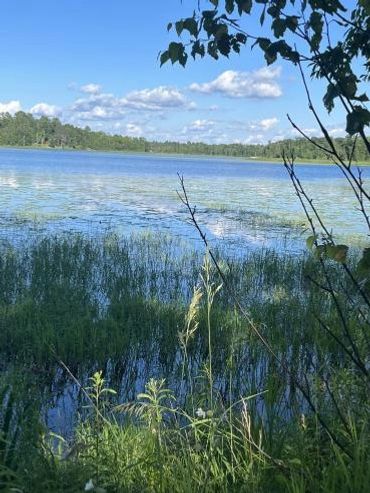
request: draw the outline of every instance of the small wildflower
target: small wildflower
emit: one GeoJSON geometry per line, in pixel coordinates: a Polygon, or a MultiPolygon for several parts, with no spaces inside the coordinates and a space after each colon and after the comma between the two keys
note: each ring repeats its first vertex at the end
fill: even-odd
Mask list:
{"type": "Polygon", "coordinates": [[[301,425],[303,429],[303,430],[307,430],[307,425],[306,418],[304,414],[301,414],[301,425]]]}
{"type": "Polygon", "coordinates": [[[90,479],[85,485],[84,491],[93,491],[94,489],[94,485],[92,479],[90,479]]]}
{"type": "Polygon", "coordinates": [[[202,419],[204,419],[206,417],[206,413],[203,409],[199,407],[196,411],[196,416],[202,419]]]}

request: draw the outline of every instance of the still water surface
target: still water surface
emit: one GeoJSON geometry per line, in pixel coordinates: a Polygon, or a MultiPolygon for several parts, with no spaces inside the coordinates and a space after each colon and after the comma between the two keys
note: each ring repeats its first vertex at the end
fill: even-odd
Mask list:
{"type": "MultiPolygon", "coordinates": [[[[124,233],[145,229],[153,229],[197,241],[197,236],[176,193],[179,188],[177,172],[184,176],[190,198],[198,208],[200,221],[209,239],[253,247],[282,245],[291,232],[291,222],[295,223],[296,245],[302,232],[305,220],[287,174],[282,165],[213,158],[183,157],[90,152],[0,149],[0,239],[15,240],[26,236],[59,232],[77,231],[92,234],[109,231],[124,233]]],[[[365,230],[350,189],[340,172],[334,166],[297,165],[299,176],[329,225],[339,234],[363,236],[365,230]]]]}
{"type": "MultiPolygon", "coordinates": [[[[175,191],[179,189],[178,173],[184,176],[188,192],[193,204],[197,204],[200,222],[208,237],[214,242],[244,248],[273,247],[293,249],[304,249],[304,217],[283,165],[222,159],[144,155],[130,155],[110,153],[0,149],[0,240],[17,244],[47,234],[77,232],[95,235],[109,231],[125,233],[150,229],[160,232],[166,232],[195,244],[199,240],[175,191]]],[[[364,237],[366,231],[348,185],[335,166],[300,165],[296,167],[299,176],[330,226],[339,234],[364,237]]],[[[73,382],[66,381],[62,373],[54,379],[51,390],[52,399],[46,401],[43,408],[45,423],[54,431],[68,434],[74,428],[79,390],[73,382]]],[[[155,360],[144,361],[139,354],[136,359],[127,354],[136,379],[131,382],[124,371],[124,380],[130,384],[122,387],[123,400],[134,397],[143,387],[148,375],[154,375],[155,360]],[[132,394],[127,393],[128,386],[132,394]]]]}

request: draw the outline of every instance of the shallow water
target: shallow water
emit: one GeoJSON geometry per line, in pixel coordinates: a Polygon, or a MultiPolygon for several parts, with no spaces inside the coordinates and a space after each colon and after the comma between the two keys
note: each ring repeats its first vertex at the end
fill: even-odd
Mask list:
{"type": "MultiPolygon", "coordinates": [[[[170,234],[194,245],[201,243],[176,192],[179,188],[178,172],[184,176],[190,200],[197,205],[199,221],[208,238],[224,247],[236,247],[236,251],[273,247],[280,251],[305,249],[304,216],[283,165],[222,159],[144,155],[131,155],[108,153],[0,149],[0,241],[23,245],[41,236],[58,233],[80,232],[94,236],[108,232],[123,234],[148,230],[170,234]]],[[[329,225],[339,235],[365,237],[366,230],[348,184],[335,166],[297,165],[297,173],[329,225]]],[[[78,388],[63,372],[57,374],[43,401],[42,412],[46,425],[55,432],[70,433],[74,427],[78,402],[78,388]]],[[[179,382],[171,360],[166,369],[158,364],[158,350],[154,340],[153,355],[128,353],[129,364],[118,365],[122,376],[114,382],[123,400],[135,398],[150,376],[174,376],[169,382],[175,389],[179,382]]],[[[253,372],[245,364],[239,374],[243,386],[253,372]]],[[[83,383],[88,386],[88,377],[92,372],[90,367],[87,373],[82,371],[83,383]]],[[[255,378],[259,377],[260,370],[255,370],[255,378]]],[[[365,179],[368,170],[364,169],[365,179]]]]}
{"type": "MultiPolygon", "coordinates": [[[[124,233],[145,229],[169,232],[176,236],[197,241],[198,237],[189,221],[188,214],[176,194],[179,187],[178,173],[184,176],[187,189],[192,203],[197,205],[200,222],[209,239],[257,248],[261,246],[284,248],[289,245],[302,243],[301,233],[305,219],[286,172],[282,165],[212,158],[135,155],[112,153],[6,149],[0,149],[0,238],[13,241],[36,235],[60,232],[77,231],[95,235],[101,231],[113,231],[124,233]],[[293,222],[295,235],[291,236],[293,222]]],[[[362,236],[366,230],[356,208],[354,197],[339,170],[332,166],[310,165],[296,165],[299,176],[329,225],[339,235],[362,236]]]]}

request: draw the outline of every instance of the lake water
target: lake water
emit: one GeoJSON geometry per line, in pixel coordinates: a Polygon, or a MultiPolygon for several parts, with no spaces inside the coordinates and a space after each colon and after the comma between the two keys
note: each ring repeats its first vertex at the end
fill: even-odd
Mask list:
{"type": "MultiPolygon", "coordinates": [[[[235,245],[243,244],[251,247],[268,246],[291,247],[302,243],[301,236],[305,219],[286,172],[282,165],[214,158],[182,157],[146,155],[130,155],[114,153],[0,149],[0,239],[14,241],[35,235],[59,232],[79,231],[90,234],[109,231],[124,233],[146,229],[168,232],[191,241],[198,241],[198,237],[176,192],[179,188],[178,172],[184,176],[187,189],[192,203],[197,205],[200,222],[209,239],[235,245]],[[291,236],[291,222],[296,225],[291,236]]],[[[335,166],[297,165],[297,172],[330,227],[340,235],[363,236],[366,231],[348,184],[335,166]]]]}
{"type": "MultiPolygon", "coordinates": [[[[17,244],[51,233],[67,234],[72,231],[92,235],[113,231],[122,234],[138,231],[152,230],[169,233],[198,246],[200,241],[176,192],[179,188],[178,172],[183,175],[191,202],[197,205],[200,224],[213,243],[234,247],[238,251],[242,248],[276,247],[280,250],[299,250],[305,248],[304,216],[287,174],[282,165],[222,159],[105,153],[0,149],[0,240],[17,244]]],[[[335,166],[297,165],[297,173],[329,225],[340,235],[366,238],[366,231],[349,186],[335,166]]],[[[62,372],[56,374],[52,384],[43,397],[42,411],[46,425],[58,433],[71,433],[75,422],[79,391],[78,387],[62,372]]],[[[157,366],[159,350],[155,339],[153,345],[154,356],[142,352],[140,347],[134,355],[129,344],[126,356],[129,365],[121,364],[119,371],[123,383],[118,385],[124,401],[135,397],[149,377],[154,375],[163,376],[157,366]]],[[[87,385],[90,368],[84,375],[83,383],[87,385]]],[[[171,377],[174,368],[170,366],[167,373],[171,377]]],[[[178,376],[174,373],[175,384],[178,376]]]]}

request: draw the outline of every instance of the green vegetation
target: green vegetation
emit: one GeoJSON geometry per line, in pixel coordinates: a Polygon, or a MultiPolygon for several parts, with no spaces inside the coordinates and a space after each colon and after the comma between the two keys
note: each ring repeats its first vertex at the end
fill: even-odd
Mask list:
{"type": "MultiPolygon", "coordinates": [[[[335,301],[316,284],[307,282],[307,276],[317,275],[319,260],[313,256],[290,256],[262,250],[233,257],[223,255],[220,264],[226,280],[241,293],[241,301],[273,348],[287,364],[288,375],[254,337],[248,322],[235,310],[229,294],[208,259],[168,237],[145,235],[123,239],[112,236],[99,240],[77,237],[43,239],[28,247],[3,248],[0,257],[1,362],[4,366],[1,374],[0,451],[0,483],[6,489],[12,487],[25,492],[81,492],[86,487],[99,492],[169,491],[364,492],[370,479],[367,464],[368,411],[364,378],[344,351],[322,327],[319,316],[341,336],[335,301]],[[76,432],[69,428],[64,438],[49,432],[41,418],[59,394],[59,414],[67,413],[67,428],[72,426],[72,415],[78,420],[76,432]],[[303,382],[318,410],[334,437],[322,426],[299,391],[296,382],[303,382]],[[74,396],[65,409],[64,398],[70,393],[74,396]]],[[[368,353],[367,322],[358,319],[355,305],[365,309],[337,262],[327,262],[337,289],[347,289],[356,299],[339,298],[362,358],[368,353]]],[[[53,424],[59,434],[57,418],[53,424]]]]}
{"type": "MultiPolygon", "coordinates": [[[[327,161],[328,157],[325,152],[313,146],[303,138],[290,139],[264,145],[260,144],[209,144],[198,142],[152,142],[142,138],[134,138],[118,135],[110,135],[103,132],[92,131],[89,127],[81,128],[67,124],[63,124],[56,118],[50,119],[45,117],[37,118],[23,112],[18,112],[13,116],[6,114],[0,115],[0,146],[25,147],[35,146],[39,147],[113,151],[146,152],[191,155],[238,157],[248,159],[273,160],[278,158],[281,162],[282,150],[287,148],[293,151],[298,159],[310,161],[327,161]]],[[[353,145],[354,139],[350,137],[334,139],[341,154],[345,157],[350,153],[353,145]]],[[[356,146],[354,157],[358,162],[369,162],[368,154],[364,145],[359,141],[356,146]]],[[[323,145],[324,139],[314,138],[317,143],[323,145]]]]}
{"type": "MultiPolygon", "coordinates": [[[[79,236],[47,238],[30,246],[2,247],[0,254],[0,349],[2,365],[0,392],[0,488],[6,491],[48,492],[184,492],[188,491],[221,492],[363,493],[370,483],[369,454],[369,402],[370,248],[357,252],[343,244],[336,244],[330,228],[324,222],[294,170],[295,142],[291,153],[283,153],[284,164],[312,231],[306,243],[311,253],[301,256],[268,251],[244,252],[235,258],[225,252],[206,252],[205,258],[171,239],[148,236],[89,240],[79,236]],[[50,432],[48,425],[58,426],[57,415],[68,414],[65,437],[50,432]],[[45,422],[45,412],[53,422],[45,422]]],[[[269,65],[280,56],[297,65],[308,62],[312,77],[328,80],[324,103],[329,112],[339,100],[347,113],[347,132],[355,138],[333,141],[315,111],[302,70],[309,107],[326,139],[303,141],[311,150],[331,157],[351,186],[362,217],[370,231],[367,209],[370,198],[360,172],[353,171],[353,152],[361,152],[368,159],[370,144],[364,132],[370,121],[360,83],[369,79],[369,8],[367,0],[359,0],[348,15],[339,0],[276,1],[262,0],[210,0],[212,8],[175,23],[177,35],[188,30],[190,43],[171,43],[160,59],[186,65],[188,53],[216,58],[237,51],[251,38],[230,15],[237,11],[239,18],[262,6],[261,24],[271,21],[271,39],[254,36],[252,41],[261,48],[269,65]],[[333,45],[329,30],[333,22],[345,31],[333,45]],[[361,73],[357,78],[350,63],[357,56],[361,73]],[[290,37],[297,38],[309,50],[305,56],[290,37]],[[284,9],[301,5],[299,16],[284,9]],[[361,143],[355,150],[356,135],[361,143]]],[[[34,145],[85,147],[123,145],[123,138],[82,130],[73,144],[74,129],[55,120],[37,119],[19,112],[14,118],[4,114],[0,131],[10,145],[34,145]]],[[[182,178],[180,198],[206,244],[187,194],[182,178]]],[[[134,140],[148,146],[157,144],[134,140]]]]}
{"type": "MultiPolygon", "coordinates": [[[[370,9],[368,0],[358,0],[350,3],[336,0],[208,0],[203,3],[194,1],[192,15],[168,24],[167,31],[174,31],[176,36],[180,38],[179,42],[173,41],[160,55],[161,65],[168,62],[177,63],[185,67],[190,55],[195,59],[207,56],[217,60],[221,57],[228,57],[233,53],[240,53],[248,44],[251,49],[258,47],[262,52],[267,65],[274,64],[280,58],[299,68],[304,88],[307,94],[307,109],[312,112],[323,137],[327,137],[327,131],[321,122],[310,96],[305,73],[312,79],[322,79],[326,86],[322,101],[326,110],[330,113],[338,103],[344,110],[346,115],[346,130],[349,135],[358,135],[370,154],[370,144],[365,135],[366,128],[370,126],[370,112],[366,105],[369,99],[362,83],[370,79],[370,35],[370,9]]],[[[288,117],[294,128],[300,128],[288,117]]]]}

